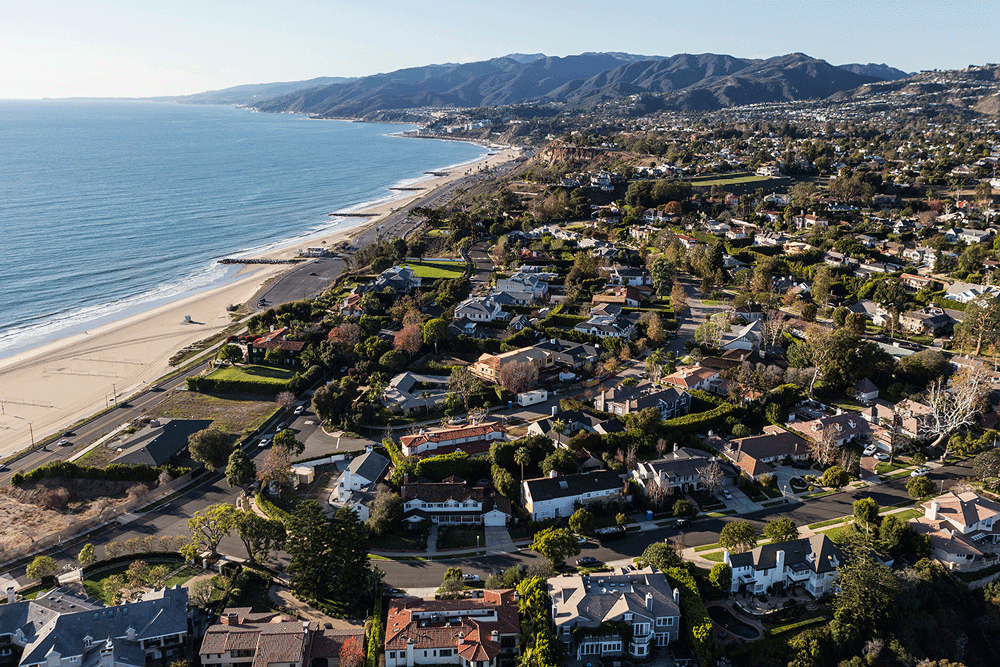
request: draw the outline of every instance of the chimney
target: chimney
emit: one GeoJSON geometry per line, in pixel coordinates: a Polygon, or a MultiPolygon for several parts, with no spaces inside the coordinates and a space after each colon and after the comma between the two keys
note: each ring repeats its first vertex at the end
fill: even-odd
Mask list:
{"type": "Polygon", "coordinates": [[[239,617],[237,612],[224,612],[221,617],[221,621],[223,625],[231,626],[235,626],[239,625],[239,617]]]}
{"type": "Polygon", "coordinates": [[[776,561],[775,565],[777,574],[779,577],[783,577],[785,561],[785,554],[784,550],[778,550],[776,553],[776,561]]]}
{"type": "Polygon", "coordinates": [[[100,650],[99,667],[114,667],[114,647],[111,639],[109,637],[104,647],[100,650]]]}
{"type": "Polygon", "coordinates": [[[14,586],[8,586],[6,589],[7,600],[8,604],[13,604],[16,600],[16,594],[14,586]]]}
{"type": "Polygon", "coordinates": [[[933,521],[938,519],[938,512],[940,507],[939,502],[935,501],[931,501],[925,511],[925,519],[933,521]]]}
{"type": "Polygon", "coordinates": [[[558,472],[555,470],[550,470],[549,477],[549,478],[553,479],[557,477],[558,476],[558,472]]]}
{"type": "Polygon", "coordinates": [[[652,610],[653,604],[653,596],[651,592],[647,592],[645,596],[645,606],[647,610],[652,610]]]}
{"type": "Polygon", "coordinates": [[[679,605],[679,588],[675,587],[673,590],[673,599],[675,603],[679,605]]]}
{"type": "Polygon", "coordinates": [[[494,629],[491,633],[491,639],[494,643],[495,642],[499,643],[499,634],[498,630],[494,629]]]}
{"type": "Polygon", "coordinates": [[[135,628],[132,626],[130,624],[126,631],[126,639],[129,641],[135,641],[136,632],[135,628]]]}
{"type": "Polygon", "coordinates": [[[558,410],[558,406],[552,406],[551,409],[551,416],[554,417],[557,415],[558,410]]]}
{"type": "Polygon", "coordinates": [[[406,663],[407,667],[413,667],[414,663],[414,642],[412,638],[407,638],[406,659],[406,663]]]}
{"type": "Polygon", "coordinates": [[[464,632],[460,631],[457,635],[458,641],[458,645],[460,646],[464,644],[465,637],[464,632]]]}

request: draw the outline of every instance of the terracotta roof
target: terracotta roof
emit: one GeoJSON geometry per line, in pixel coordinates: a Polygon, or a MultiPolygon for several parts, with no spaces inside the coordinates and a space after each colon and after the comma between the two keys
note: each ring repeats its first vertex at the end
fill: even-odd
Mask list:
{"type": "Polygon", "coordinates": [[[494,432],[506,432],[500,422],[490,422],[482,424],[463,426],[455,426],[413,435],[401,436],[400,443],[411,448],[423,443],[444,442],[460,438],[482,437],[494,432]]]}

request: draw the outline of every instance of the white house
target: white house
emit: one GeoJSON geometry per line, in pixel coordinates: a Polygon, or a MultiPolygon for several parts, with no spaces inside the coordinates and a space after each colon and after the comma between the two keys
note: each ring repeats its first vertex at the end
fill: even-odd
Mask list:
{"type": "Polygon", "coordinates": [[[612,471],[601,470],[587,473],[563,476],[557,476],[553,472],[552,476],[522,481],[522,503],[535,521],[545,519],[571,516],[575,510],[575,505],[615,499],[620,495],[623,485],[621,478],[612,471]]]}
{"type": "Polygon", "coordinates": [[[758,319],[742,327],[723,335],[721,348],[725,350],[741,349],[745,350],[756,350],[760,348],[763,339],[762,330],[762,322],[758,319]]]}
{"type": "Polygon", "coordinates": [[[979,564],[987,554],[996,548],[986,549],[1000,543],[1000,503],[982,497],[973,492],[956,493],[952,491],[922,504],[925,511],[924,516],[911,520],[910,524],[915,532],[929,536],[931,543],[931,555],[952,569],[965,569],[979,564]]]}
{"type": "Polygon", "coordinates": [[[417,434],[402,436],[400,440],[403,456],[417,456],[448,453],[456,451],[463,451],[471,455],[488,451],[491,444],[497,440],[506,440],[506,429],[498,422],[486,422],[478,424],[448,427],[440,429],[422,430],[417,434]]]}
{"type": "Polygon", "coordinates": [[[492,297],[471,297],[461,302],[455,307],[454,316],[454,320],[466,319],[478,322],[491,322],[497,320],[506,320],[507,314],[502,310],[502,306],[492,297]]]}
{"type": "Polygon", "coordinates": [[[732,569],[731,592],[747,591],[756,594],[763,594],[771,590],[801,585],[813,596],[818,597],[833,591],[838,574],[837,569],[844,559],[842,552],[826,535],[818,534],[811,537],[764,545],[742,554],[731,554],[727,549],[722,558],[732,569]]]}
{"type": "Polygon", "coordinates": [[[651,491],[653,485],[663,490],[665,494],[670,495],[677,491],[685,493],[703,488],[701,473],[709,464],[709,456],[706,452],[689,448],[675,447],[673,452],[660,459],[651,461],[640,461],[636,470],[631,473],[634,479],[643,487],[647,494],[651,491]]]}
{"type": "Polygon", "coordinates": [[[337,490],[339,502],[347,502],[351,492],[361,490],[371,486],[378,482],[389,468],[390,460],[374,451],[369,447],[365,454],[354,458],[341,475],[337,490]]]}
{"type": "Polygon", "coordinates": [[[403,521],[417,522],[429,519],[434,523],[442,525],[467,525],[506,526],[512,515],[510,501],[496,491],[477,486],[467,486],[461,482],[421,483],[407,481],[402,485],[401,494],[403,506],[403,521]]]}
{"type": "Polygon", "coordinates": [[[678,638],[680,625],[679,591],[671,587],[664,574],[650,567],[640,570],[614,568],[611,573],[552,578],[548,580],[556,636],[566,644],[570,655],[576,660],[627,655],[637,658],[645,658],[652,654],[655,647],[665,647],[678,638]],[[628,636],[606,631],[601,625],[618,621],[631,627],[628,636]]]}

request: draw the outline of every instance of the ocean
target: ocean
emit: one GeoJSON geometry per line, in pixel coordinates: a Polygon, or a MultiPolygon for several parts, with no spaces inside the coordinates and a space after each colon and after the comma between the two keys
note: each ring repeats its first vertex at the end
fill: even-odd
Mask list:
{"type": "Polygon", "coordinates": [[[391,135],[410,127],[313,119],[287,114],[260,114],[231,107],[119,101],[0,101],[0,354],[1,358],[64,335],[118,319],[228,282],[239,268],[216,264],[217,260],[305,242],[311,237],[364,224],[363,218],[330,218],[327,213],[350,211],[396,197],[388,187],[405,187],[428,177],[422,172],[446,169],[484,157],[486,148],[463,142],[408,139],[391,135]]]}

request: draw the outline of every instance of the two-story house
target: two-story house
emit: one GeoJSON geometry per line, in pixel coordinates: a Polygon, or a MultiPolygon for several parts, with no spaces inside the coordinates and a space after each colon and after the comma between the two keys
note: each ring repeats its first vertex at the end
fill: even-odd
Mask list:
{"type": "Polygon", "coordinates": [[[217,622],[206,629],[199,653],[202,667],[252,667],[256,666],[307,667],[318,664],[334,667],[339,661],[340,650],[347,640],[353,638],[363,647],[365,639],[363,626],[330,628],[323,628],[319,622],[304,622],[277,612],[254,613],[248,608],[225,608],[217,622]]]}
{"type": "Polygon", "coordinates": [[[632,476],[649,496],[655,486],[666,495],[671,495],[677,492],[685,493],[703,488],[702,471],[709,466],[710,458],[705,451],[675,446],[673,451],[660,459],[649,461],[640,461],[636,470],[631,471],[632,476]]]}
{"type": "Polygon", "coordinates": [[[360,456],[355,457],[341,475],[337,482],[336,501],[339,505],[346,506],[356,511],[362,521],[367,521],[369,517],[368,504],[374,497],[377,484],[388,470],[390,463],[389,459],[373,451],[370,445],[366,452],[360,456]]]}
{"type": "Polygon", "coordinates": [[[584,505],[592,502],[613,500],[620,496],[623,486],[621,478],[613,471],[600,470],[579,474],[560,476],[552,472],[551,476],[521,481],[522,503],[534,521],[571,516],[578,505],[584,505]]]}
{"type": "Polygon", "coordinates": [[[632,386],[616,386],[599,393],[595,398],[595,407],[599,410],[622,416],[635,413],[647,408],[653,407],[658,409],[663,420],[687,414],[690,409],[691,397],[688,392],[673,386],[665,386],[646,381],[632,386]]]}
{"type": "Polygon", "coordinates": [[[930,538],[931,546],[931,555],[952,569],[965,569],[979,565],[984,556],[996,547],[987,550],[986,545],[996,545],[1000,540],[1000,504],[970,491],[961,493],[952,491],[921,504],[925,511],[924,516],[911,520],[910,524],[914,531],[930,538]]]}
{"type": "Polygon", "coordinates": [[[417,277],[409,267],[405,266],[397,266],[384,270],[372,284],[372,289],[379,291],[383,291],[387,288],[391,289],[398,295],[409,294],[415,289],[421,286],[421,278],[417,277]]]}
{"type": "Polygon", "coordinates": [[[741,554],[732,554],[726,549],[722,560],[732,568],[731,592],[747,591],[756,595],[801,585],[815,598],[834,591],[838,574],[837,570],[844,561],[843,552],[825,535],[821,533],[811,537],[776,543],[766,544],[741,554]]]}
{"type": "Polygon", "coordinates": [[[469,369],[473,375],[487,382],[498,383],[501,369],[508,364],[528,364],[536,368],[539,374],[554,367],[556,362],[554,353],[538,346],[521,348],[495,355],[487,353],[482,354],[469,369]]]}
{"type": "Polygon", "coordinates": [[[141,601],[110,607],[84,599],[65,589],[55,589],[33,600],[13,600],[12,589],[8,589],[8,603],[0,606],[0,636],[9,634],[10,643],[23,647],[19,667],[163,667],[184,657],[189,637],[188,590],[177,586],[148,592],[141,601]]]}
{"type": "Polygon", "coordinates": [[[725,383],[718,370],[701,366],[689,366],[679,368],[673,373],[659,379],[662,383],[680,388],[686,391],[698,390],[720,394],[725,394],[725,383]]]}
{"type": "Polygon", "coordinates": [[[467,525],[504,526],[508,524],[512,514],[510,501],[496,491],[479,486],[469,486],[461,481],[434,483],[411,482],[407,480],[402,486],[401,493],[403,508],[403,521],[416,522],[427,520],[440,525],[467,525]]]}
{"type": "Polygon", "coordinates": [[[595,363],[601,358],[601,348],[597,345],[586,343],[580,343],[554,338],[535,344],[533,347],[551,354],[553,364],[564,367],[575,369],[581,367],[588,362],[595,363]]]}
{"type": "Polygon", "coordinates": [[[516,590],[484,590],[483,597],[452,600],[425,600],[413,597],[393,598],[389,604],[384,642],[385,667],[414,667],[426,665],[456,665],[460,667],[513,667],[520,652],[518,637],[520,630],[516,590]]]}
{"type": "Polygon", "coordinates": [[[507,313],[503,311],[501,304],[496,301],[491,295],[486,297],[471,297],[456,305],[454,312],[454,319],[457,320],[465,319],[476,322],[490,322],[507,319],[507,313]]]}
{"type": "Polygon", "coordinates": [[[679,591],[671,587],[665,575],[650,567],[640,570],[616,568],[610,573],[550,578],[548,584],[556,636],[566,644],[569,653],[576,661],[626,655],[641,659],[650,656],[656,647],[665,647],[678,638],[680,626],[679,591]],[[618,624],[628,626],[629,632],[616,631],[618,624]]]}

